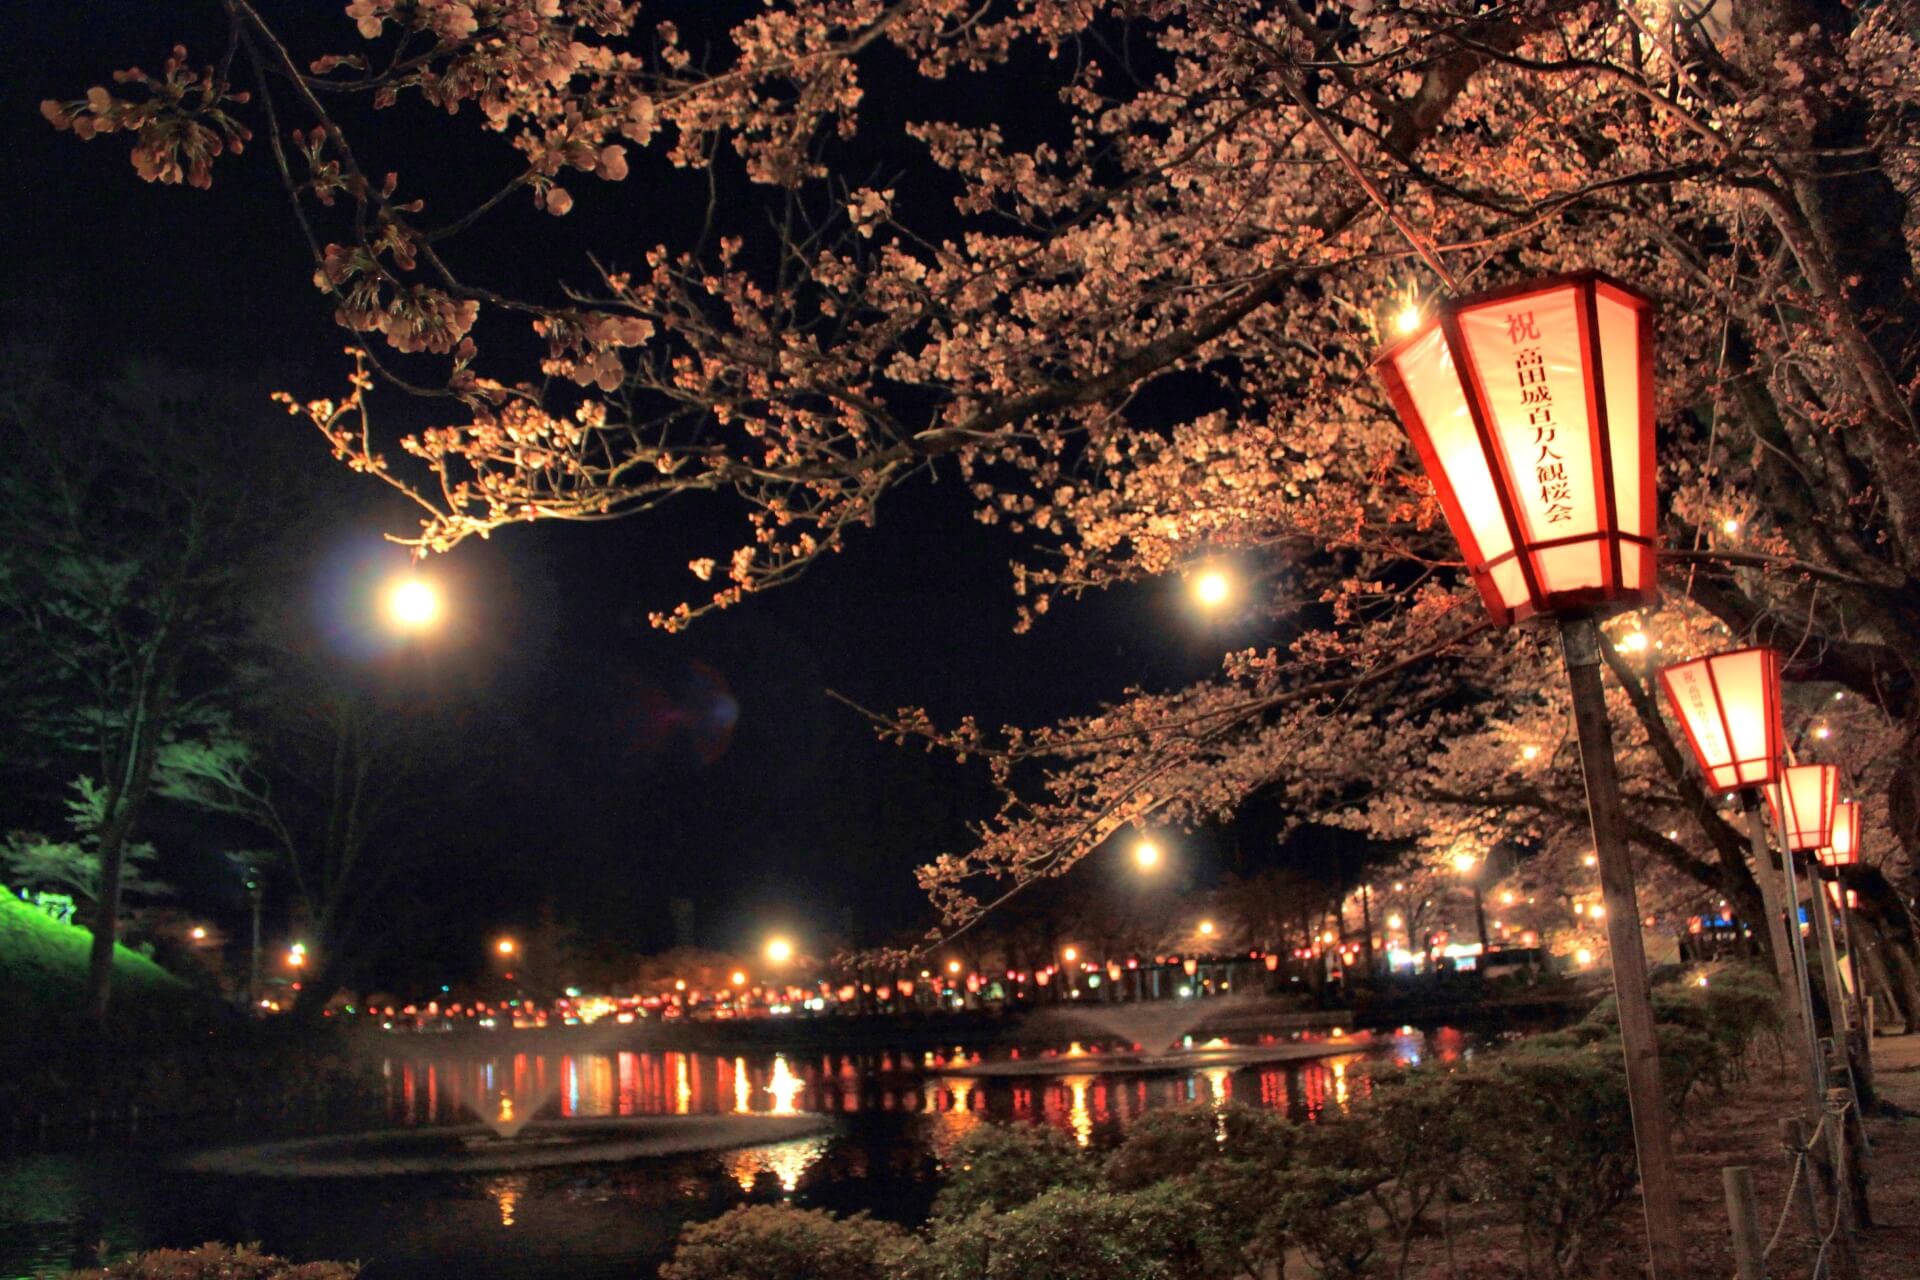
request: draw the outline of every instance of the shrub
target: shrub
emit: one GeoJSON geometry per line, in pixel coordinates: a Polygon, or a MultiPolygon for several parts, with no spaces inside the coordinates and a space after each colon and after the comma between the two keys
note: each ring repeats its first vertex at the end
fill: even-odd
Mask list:
{"type": "Polygon", "coordinates": [[[1139,1118],[1128,1129],[1122,1142],[1106,1160],[1104,1173],[1107,1184],[1120,1191],[1140,1189],[1177,1174],[1190,1173],[1221,1160],[1250,1162],[1272,1170],[1287,1166],[1298,1137],[1296,1127],[1277,1112],[1237,1105],[1220,1108],[1196,1105],[1156,1109],[1139,1118]]]}
{"type": "Polygon", "coordinates": [[[104,1269],[68,1273],[68,1280],[354,1280],[360,1269],[357,1263],[323,1262],[297,1263],[259,1252],[254,1245],[228,1246],[209,1242],[194,1250],[153,1250],[123,1260],[104,1269]]]}
{"type": "Polygon", "coordinates": [[[1368,1197],[1386,1219],[1397,1248],[1395,1275],[1406,1275],[1413,1238],[1436,1202],[1443,1207],[1462,1180],[1469,1128],[1463,1107],[1461,1081],[1453,1074],[1429,1068],[1377,1079],[1369,1104],[1357,1110],[1350,1131],[1355,1165],[1370,1165],[1379,1175],[1367,1188],[1368,1197]]]}
{"type": "Polygon", "coordinates": [[[1220,1211],[1177,1183],[1168,1182],[1131,1193],[1057,1189],[1008,1214],[982,1210],[968,1217],[937,1223],[915,1268],[908,1273],[915,1280],[1183,1280],[1230,1280],[1245,1270],[1237,1254],[1222,1245],[1216,1233],[1220,1211]]]}
{"type": "Polygon", "coordinates": [[[948,1180],[935,1199],[933,1211],[936,1218],[961,1218],[985,1207],[1000,1212],[1013,1210],[1056,1188],[1090,1188],[1096,1184],[1096,1169],[1063,1132],[1038,1126],[991,1124],[972,1130],[959,1141],[950,1160],[948,1180]]]}
{"type": "Polygon", "coordinates": [[[908,1264],[915,1249],[914,1241],[900,1228],[859,1215],[840,1219],[826,1212],[779,1206],[742,1206],[710,1222],[689,1224],[683,1229],[673,1258],[659,1269],[662,1280],[889,1280],[908,1264]]]}
{"type": "Polygon", "coordinates": [[[1461,1082],[1475,1176],[1482,1196],[1505,1206],[1520,1228],[1530,1262],[1537,1249],[1543,1252],[1554,1275],[1560,1275],[1591,1234],[1631,1191],[1638,1175],[1624,1075],[1617,1056],[1586,1050],[1572,1052],[1533,1049],[1521,1044],[1497,1056],[1489,1065],[1463,1074],[1461,1082]]]}

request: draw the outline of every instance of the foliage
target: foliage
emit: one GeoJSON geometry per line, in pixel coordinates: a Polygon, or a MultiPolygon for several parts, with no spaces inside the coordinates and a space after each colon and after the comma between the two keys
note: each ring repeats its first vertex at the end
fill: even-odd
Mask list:
{"type": "MultiPolygon", "coordinates": [[[[94,779],[83,775],[72,784],[73,795],[66,803],[71,839],[54,839],[38,833],[19,831],[8,833],[0,845],[0,864],[15,884],[45,889],[51,887],[69,890],[90,906],[98,903],[101,890],[101,833],[106,823],[108,796],[94,779]]],[[[152,897],[170,894],[170,887],[147,874],[157,852],[152,844],[144,841],[127,841],[121,852],[120,889],[123,894],[152,897]]]]}
{"type": "Polygon", "coordinates": [[[999,1212],[1013,1211],[1055,1188],[1087,1188],[1094,1185],[1098,1170],[1062,1132],[1048,1127],[1027,1125],[988,1125],[972,1130],[961,1138],[949,1159],[949,1177],[933,1204],[936,1218],[964,1218],[983,1208],[999,1212]]]}
{"type": "Polygon", "coordinates": [[[1619,1055],[1529,1047],[1523,1042],[1462,1080],[1462,1101],[1473,1135],[1474,1174],[1481,1194],[1501,1205],[1520,1227],[1530,1258],[1538,1249],[1556,1276],[1561,1275],[1599,1225],[1631,1193],[1637,1178],[1629,1107],[1619,1055]]]}
{"type": "Polygon", "coordinates": [[[1053,1190],[1009,1213],[978,1212],[968,1217],[942,1219],[928,1236],[924,1255],[911,1280],[1028,1280],[1042,1275],[1050,1280],[1110,1280],[1117,1275],[1147,1280],[1227,1280],[1240,1273],[1239,1255],[1221,1245],[1219,1210],[1178,1183],[1162,1183],[1141,1191],[1123,1192],[1065,1188],[1053,1190]]]}
{"type": "Polygon", "coordinates": [[[1405,1275],[1412,1243],[1431,1209],[1462,1185],[1472,1132],[1463,1104],[1461,1079],[1454,1074],[1429,1067],[1376,1079],[1371,1097],[1352,1123],[1342,1127],[1348,1162],[1373,1174],[1364,1187],[1367,1195],[1384,1218],[1395,1240],[1397,1275],[1405,1275]]]}
{"type": "MultiPolygon", "coordinates": [[[[347,463],[418,501],[421,544],[439,549],[515,522],[653,512],[688,494],[734,495],[738,534],[690,562],[687,598],[655,614],[668,627],[794,579],[877,522],[888,499],[935,469],[969,485],[979,518],[1024,540],[1012,583],[1030,623],[1063,597],[1226,560],[1261,586],[1245,603],[1279,632],[1270,645],[1224,656],[1217,679],[1180,690],[1137,690],[1053,726],[990,731],[904,709],[886,727],[987,761],[1005,796],[978,844],[932,860],[921,878],[951,926],[967,923],[1008,888],[1065,869],[1132,824],[1209,822],[1280,779],[1293,806],[1388,838],[1518,837],[1577,867],[1585,813],[1550,643],[1487,635],[1436,503],[1369,368],[1398,311],[1446,287],[1473,289],[1576,266],[1610,270],[1657,298],[1666,607],[1623,622],[1667,660],[1748,638],[1778,642],[1814,695],[1792,715],[1845,717],[1905,853],[1920,848],[1920,689],[1906,676],[1920,621],[1908,606],[1920,553],[1916,324],[1915,51],[1910,5],[1811,6],[1800,0],[1659,10],[1568,1],[1458,11],[1409,0],[1352,5],[1037,3],[962,15],[945,0],[789,0],[674,22],[603,0],[355,2],[339,48],[299,49],[252,5],[205,39],[235,55],[198,67],[186,51],[42,107],[55,128],[127,137],[142,179],[203,185],[256,128],[270,131],[327,306],[366,343],[344,396],[295,404],[347,463]],[[620,266],[545,289],[448,247],[517,204],[563,218],[579,201],[614,207],[626,191],[645,213],[591,223],[629,236],[567,257],[620,266]],[[375,377],[443,398],[438,426],[384,439],[363,415],[375,377]],[[469,157],[475,131],[492,192],[465,206],[421,194],[449,151],[469,157]],[[383,130],[369,116],[413,98],[439,109],[423,129],[383,130]],[[494,319],[529,324],[538,352],[484,336],[494,319]],[[707,207],[698,227],[655,210],[707,207]]],[[[1721,898],[1759,918],[1739,834],[1705,799],[1654,698],[1647,664],[1609,651],[1630,824],[1650,905],[1663,915],[1721,898]]]]}
{"type": "Polygon", "coordinates": [[[901,1229],[860,1215],[844,1218],[782,1206],[741,1206],[710,1222],[690,1224],[683,1229],[674,1257],[660,1269],[661,1280],[888,1280],[912,1250],[908,1236],[901,1229]]]}
{"type": "Polygon", "coordinates": [[[66,1280],[354,1280],[360,1273],[359,1264],[332,1262],[293,1263],[258,1251],[254,1245],[227,1246],[209,1243],[192,1250],[157,1249],[119,1261],[104,1269],[70,1272],[66,1280]]]}

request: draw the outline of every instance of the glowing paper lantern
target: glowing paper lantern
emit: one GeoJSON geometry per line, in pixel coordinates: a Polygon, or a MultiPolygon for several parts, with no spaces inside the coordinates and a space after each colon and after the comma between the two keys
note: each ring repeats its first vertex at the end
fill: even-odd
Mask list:
{"type": "Polygon", "coordinates": [[[1859,847],[1860,805],[1856,802],[1839,802],[1834,807],[1833,825],[1828,846],[1820,851],[1819,858],[1823,864],[1832,867],[1849,865],[1858,861],[1859,847]]]}
{"type": "Polygon", "coordinates": [[[1188,958],[1183,962],[1182,967],[1185,973],[1189,976],[1196,974],[1198,966],[1197,959],[1188,958]]]}
{"type": "Polygon", "coordinates": [[[1646,296],[1596,273],[1584,272],[1527,283],[1438,305],[1424,326],[1382,353],[1375,366],[1423,463],[1495,625],[1503,627],[1541,613],[1648,604],[1657,597],[1652,308],[1646,296]]]}
{"type": "Polygon", "coordinates": [[[1276,953],[1269,953],[1264,956],[1265,968],[1270,972],[1276,971],[1278,966],[1279,958],[1276,953]]]}
{"type": "Polygon", "coordinates": [[[1709,789],[1723,792],[1777,781],[1782,748],[1779,654],[1768,648],[1746,648],[1665,667],[1658,673],[1675,715],[1683,726],[1709,789]]]}
{"type": "Polygon", "coordinates": [[[1790,767],[1782,771],[1780,781],[1766,788],[1765,794],[1775,818],[1784,831],[1788,848],[1795,851],[1818,849],[1831,844],[1838,785],[1838,768],[1833,765],[1810,764],[1790,767]]]}

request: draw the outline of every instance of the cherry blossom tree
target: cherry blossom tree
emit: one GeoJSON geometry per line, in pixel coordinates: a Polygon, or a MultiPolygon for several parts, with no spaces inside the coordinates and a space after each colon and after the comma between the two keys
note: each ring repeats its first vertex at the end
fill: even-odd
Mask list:
{"type": "Polygon", "coordinates": [[[941,726],[911,709],[884,718],[888,731],[986,760],[1007,800],[974,847],[936,857],[921,874],[948,927],[964,926],[1009,889],[1058,873],[1132,825],[1212,821],[1259,788],[1282,785],[1293,808],[1388,835],[1459,822],[1546,843],[1576,841],[1584,819],[1564,697],[1539,634],[1491,635],[1468,591],[1432,494],[1369,370],[1396,317],[1453,278],[1469,289],[1572,266],[1606,269],[1657,297],[1666,604],[1613,625],[1612,690],[1636,848],[1645,861],[1759,915],[1741,834],[1700,788],[1655,699],[1650,663],[1748,639],[1781,646],[1806,707],[1847,699],[1850,762],[1886,839],[1870,855],[1907,889],[1920,840],[1919,467],[1915,7],[1911,1],[1675,3],[1170,0],[778,0],[687,32],[616,0],[353,0],[340,51],[295,49],[250,0],[222,0],[228,26],[210,63],[185,52],[43,111],[78,136],[129,133],[140,177],[205,186],[226,155],[262,138],[313,254],[314,282],[361,344],[346,394],[287,404],[324,431],[338,456],[419,504],[418,545],[441,550],[516,522],[654,513],[674,498],[730,495],[741,536],[690,563],[690,597],[655,615],[668,628],[795,578],[884,522],[887,498],[931,470],[971,485],[979,519],[1018,531],[1032,549],[1011,571],[1029,624],[1062,598],[1231,557],[1256,571],[1276,643],[1226,655],[1215,679],[1186,689],[1120,691],[1112,704],[1048,727],[941,726]],[[706,210],[705,218],[630,218],[628,242],[580,245],[577,269],[542,294],[508,290],[461,247],[514,204],[565,217],[640,192],[642,209],[706,210]],[[495,143],[495,186],[457,206],[434,187],[435,157],[463,130],[495,143]],[[371,420],[380,384],[445,398],[444,426],[393,438],[371,420]],[[367,120],[409,99],[446,113],[375,153],[367,120]]]}

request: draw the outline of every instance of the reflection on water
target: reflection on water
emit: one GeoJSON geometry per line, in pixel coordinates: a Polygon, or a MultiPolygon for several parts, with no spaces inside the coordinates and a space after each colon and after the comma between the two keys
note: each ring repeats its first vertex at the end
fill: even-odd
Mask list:
{"type": "Polygon", "coordinates": [[[316,1194],[312,1183],[157,1174],[163,1154],[131,1149],[0,1160],[0,1277],[54,1274],[76,1257],[76,1241],[106,1241],[111,1250],[251,1238],[295,1258],[358,1257],[368,1262],[364,1280],[620,1280],[653,1273],[684,1221],[709,1218],[740,1202],[778,1200],[911,1222],[924,1219],[939,1183],[939,1167],[966,1133],[991,1120],[1046,1124],[1090,1149],[1107,1146],[1148,1109],[1182,1103],[1259,1105],[1307,1121],[1368,1096],[1372,1073],[1423,1060],[1451,1061],[1466,1054],[1464,1036],[1444,1032],[1377,1037],[1336,1058],[1245,1068],[1148,1075],[1102,1072],[1102,1045],[1025,1046],[1022,1060],[1071,1055],[1073,1071],[1062,1076],[972,1078],[940,1074],[946,1067],[983,1062],[983,1053],[958,1046],[929,1052],[739,1054],[621,1051],[601,1053],[512,1052],[467,1057],[422,1040],[415,1054],[396,1053],[384,1066],[388,1120],[406,1126],[454,1126],[535,1109],[542,1119],[642,1116],[821,1113],[841,1119],[834,1133],[790,1142],[672,1160],[486,1175],[342,1180],[316,1194]]]}

